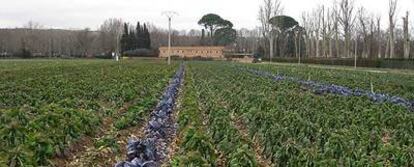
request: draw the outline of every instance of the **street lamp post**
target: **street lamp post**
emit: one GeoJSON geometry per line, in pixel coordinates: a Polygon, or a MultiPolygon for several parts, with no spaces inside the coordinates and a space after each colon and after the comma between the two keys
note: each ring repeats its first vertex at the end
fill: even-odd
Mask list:
{"type": "Polygon", "coordinates": [[[169,23],[169,27],[168,42],[168,65],[172,64],[171,63],[171,19],[172,21],[171,17],[168,17],[169,23]]]}
{"type": "Polygon", "coordinates": [[[169,33],[168,34],[168,65],[172,64],[171,63],[171,23],[173,16],[177,15],[179,14],[173,11],[167,11],[162,13],[163,15],[167,16],[168,20],[169,33]]]}

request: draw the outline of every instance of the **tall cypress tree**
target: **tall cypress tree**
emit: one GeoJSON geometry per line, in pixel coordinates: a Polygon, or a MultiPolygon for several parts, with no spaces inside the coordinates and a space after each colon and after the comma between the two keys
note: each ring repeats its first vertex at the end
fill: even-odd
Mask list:
{"type": "Polygon", "coordinates": [[[150,49],[151,48],[151,44],[150,35],[147,27],[145,23],[144,25],[142,33],[143,32],[142,36],[143,34],[143,38],[144,48],[150,49]]]}
{"type": "Polygon", "coordinates": [[[139,49],[139,48],[143,48],[143,43],[142,32],[142,28],[140,24],[140,22],[138,22],[136,28],[136,32],[135,36],[136,34],[137,43],[136,47],[139,49]]]}
{"type": "Polygon", "coordinates": [[[137,41],[136,37],[135,32],[131,30],[129,35],[129,39],[128,37],[129,41],[128,50],[132,50],[136,49],[137,41]]]}
{"type": "Polygon", "coordinates": [[[147,32],[147,44],[148,42],[147,47],[149,49],[151,49],[151,39],[149,30],[147,28],[146,34],[147,32]]]}
{"type": "Polygon", "coordinates": [[[122,33],[120,44],[121,44],[121,52],[124,52],[128,50],[129,48],[129,41],[130,43],[129,36],[128,24],[126,22],[124,25],[123,35],[122,33]]]}

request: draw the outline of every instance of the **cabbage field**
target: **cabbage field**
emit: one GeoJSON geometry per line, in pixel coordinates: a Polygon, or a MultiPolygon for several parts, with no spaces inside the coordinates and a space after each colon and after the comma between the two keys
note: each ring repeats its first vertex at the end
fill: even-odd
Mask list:
{"type": "Polygon", "coordinates": [[[159,60],[126,60],[119,62],[100,60],[38,60],[34,61],[0,61],[0,166],[101,166],[134,167],[170,166],[174,167],[195,166],[347,166],[414,166],[414,72],[399,73],[393,72],[380,73],[363,70],[346,70],[291,66],[231,63],[227,62],[176,62],[169,66],[159,60]]]}
{"type": "Polygon", "coordinates": [[[413,75],[381,74],[359,71],[323,70],[319,69],[260,65],[248,65],[221,63],[188,63],[183,103],[178,122],[181,128],[180,135],[180,146],[176,154],[171,162],[172,166],[333,166],[414,166],[414,148],[413,75]],[[396,101],[376,100],[369,96],[378,94],[398,100],[396,101]],[[354,92],[369,92],[369,94],[350,94],[342,89],[354,92]],[[371,83],[374,83],[374,92],[371,91],[371,83]]]}
{"type": "MultiPolygon", "coordinates": [[[[63,157],[69,157],[76,152],[85,151],[83,146],[88,144],[100,148],[110,147],[113,152],[121,152],[119,148],[124,146],[112,141],[119,135],[110,131],[120,131],[143,123],[145,119],[156,104],[161,93],[178,66],[167,67],[159,62],[146,62],[128,61],[120,63],[108,61],[58,61],[39,60],[35,61],[6,61],[0,62],[0,152],[0,166],[28,166],[49,165],[54,162],[62,166],[69,166],[67,162],[51,161],[63,157]]],[[[106,152],[97,148],[96,152],[106,152]]],[[[79,166],[77,163],[72,166],[79,166]]]]}

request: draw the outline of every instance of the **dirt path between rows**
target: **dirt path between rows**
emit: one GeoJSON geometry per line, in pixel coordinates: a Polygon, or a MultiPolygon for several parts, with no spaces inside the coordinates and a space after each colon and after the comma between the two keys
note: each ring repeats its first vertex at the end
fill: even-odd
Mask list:
{"type": "Polygon", "coordinates": [[[263,147],[255,140],[251,140],[249,136],[248,129],[247,127],[241,119],[234,117],[236,116],[231,116],[233,126],[237,129],[242,136],[243,139],[247,141],[250,141],[251,145],[252,149],[253,148],[255,156],[259,164],[259,166],[264,167],[270,167],[274,166],[271,161],[265,158],[262,154],[263,147]]]}
{"type": "MultiPolygon", "coordinates": [[[[93,146],[89,148],[81,154],[77,156],[65,165],[69,167],[90,166],[112,166],[118,162],[118,161],[126,159],[127,152],[126,147],[128,140],[132,138],[140,138],[145,135],[144,131],[145,125],[144,123],[137,126],[129,128],[116,132],[116,140],[120,147],[120,151],[114,152],[109,148],[96,148],[93,146]]],[[[149,117],[148,117],[142,122],[147,122],[149,117]]]]}

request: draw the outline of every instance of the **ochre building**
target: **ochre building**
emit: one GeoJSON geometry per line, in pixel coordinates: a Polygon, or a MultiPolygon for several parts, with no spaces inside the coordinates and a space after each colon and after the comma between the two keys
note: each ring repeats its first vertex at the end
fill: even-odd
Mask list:
{"type": "MultiPolygon", "coordinates": [[[[219,46],[190,46],[186,47],[171,47],[171,56],[178,56],[181,58],[191,58],[195,57],[212,58],[217,58],[221,59],[224,58],[224,51],[225,47],[219,46]]],[[[159,52],[159,57],[163,58],[168,57],[168,47],[161,47],[159,48],[160,54],[159,52]]]]}

